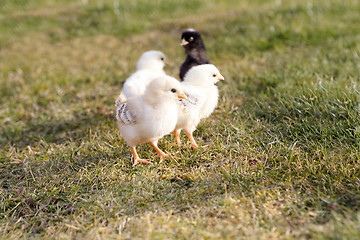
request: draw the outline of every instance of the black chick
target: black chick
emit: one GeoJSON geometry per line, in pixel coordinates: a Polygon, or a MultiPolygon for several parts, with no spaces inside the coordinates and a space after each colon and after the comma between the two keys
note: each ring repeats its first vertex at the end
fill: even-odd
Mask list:
{"type": "Polygon", "coordinates": [[[183,46],[187,55],[186,59],[181,66],[179,76],[182,81],[184,77],[188,70],[194,66],[200,65],[203,64],[208,64],[210,63],[209,59],[206,56],[206,50],[203,41],[199,32],[193,29],[188,29],[183,32],[181,37],[182,39],[181,46],[183,46]]]}

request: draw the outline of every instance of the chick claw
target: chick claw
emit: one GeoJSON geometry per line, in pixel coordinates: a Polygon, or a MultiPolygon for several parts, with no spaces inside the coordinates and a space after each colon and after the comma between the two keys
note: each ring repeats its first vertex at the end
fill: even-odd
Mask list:
{"type": "Polygon", "coordinates": [[[133,166],[137,165],[138,163],[149,164],[153,164],[146,159],[143,159],[139,158],[139,157],[136,151],[135,147],[130,147],[131,150],[133,155],[134,161],[133,166]]]}
{"type": "Polygon", "coordinates": [[[158,153],[155,157],[156,157],[160,158],[160,162],[158,163],[162,163],[164,159],[168,159],[171,157],[167,154],[161,153],[163,154],[158,153]]]}
{"type": "Polygon", "coordinates": [[[152,164],[152,162],[151,162],[146,159],[134,159],[134,163],[133,166],[135,166],[139,163],[148,164],[152,164]]]}
{"type": "Polygon", "coordinates": [[[192,149],[197,149],[198,147],[199,146],[195,143],[192,143],[191,146],[192,149]]]}
{"type": "Polygon", "coordinates": [[[160,149],[157,146],[157,144],[150,142],[150,145],[154,148],[157,153],[158,154],[154,157],[159,157],[160,159],[160,163],[164,160],[162,159],[169,158],[169,155],[165,153],[160,149]]]}

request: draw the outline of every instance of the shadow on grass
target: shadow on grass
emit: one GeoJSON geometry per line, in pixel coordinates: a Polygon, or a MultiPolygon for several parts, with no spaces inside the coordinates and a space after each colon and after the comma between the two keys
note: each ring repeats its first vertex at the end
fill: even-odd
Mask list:
{"type": "Polygon", "coordinates": [[[100,110],[96,110],[93,112],[88,113],[86,112],[78,113],[68,120],[62,119],[63,120],[53,119],[37,121],[30,120],[25,123],[23,127],[13,126],[9,127],[3,126],[0,130],[2,137],[0,140],[0,148],[4,148],[9,145],[18,148],[24,148],[28,146],[34,146],[38,145],[40,141],[44,141],[48,143],[53,143],[60,144],[67,141],[77,141],[82,139],[89,134],[92,128],[102,125],[114,124],[113,112],[104,112],[100,110]]]}

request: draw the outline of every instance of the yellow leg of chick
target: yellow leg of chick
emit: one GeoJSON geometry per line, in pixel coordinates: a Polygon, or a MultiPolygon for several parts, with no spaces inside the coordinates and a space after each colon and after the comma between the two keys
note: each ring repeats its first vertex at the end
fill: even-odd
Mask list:
{"type": "Polygon", "coordinates": [[[133,155],[134,161],[133,166],[137,165],[138,163],[151,164],[151,162],[150,162],[146,159],[140,159],[136,151],[135,147],[130,147],[133,155]]]}
{"type": "Polygon", "coordinates": [[[193,137],[192,132],[189,132],[185,130],[185,132],[188,138],[190,139],[191,143],[191,148],[195,149],[199,147],[198,146],[196,142],[193,137]]]}
{"type": "Polygon", "coordinates": [[[157,144],[150,142],[150,145],[154,148],[157,153],[157,156],[155,156],[160,158],[160,162],[162,162],[164,158],[168,158],[169,156],[160,149],[157,147],[157,144]]]}
{"type": "Polygon", "coordinates": [[[180,134],[181,130],[175,129],[173,132],[174,135],[178,146],[181,146],[180,134]]]}

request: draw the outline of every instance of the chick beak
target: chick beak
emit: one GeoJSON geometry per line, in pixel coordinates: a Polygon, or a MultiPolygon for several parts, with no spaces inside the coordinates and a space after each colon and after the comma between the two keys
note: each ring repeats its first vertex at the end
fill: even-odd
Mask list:
{"type": "Polygon", "coordinates": [[[183,38],[181,44],[181,46],[185,46],[186,45],[190,43],[183,38]]]}
{"type": "Polygon", "coordinates": [[[169,62],[165,60],[164,63],[165,66],[169,66],[169,62]]]}
{"type": "Polygon", "coordinates": [[[187,97],[182,91],[178,96],[178,98],[183,99],[187,99],[187,97]]]}
{"type": "Polygon", "coordinates": [[[218,78],[219,81],[224,80],[224,78],[220,73],[220,77],[219,75],[218,78]]]}

